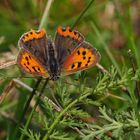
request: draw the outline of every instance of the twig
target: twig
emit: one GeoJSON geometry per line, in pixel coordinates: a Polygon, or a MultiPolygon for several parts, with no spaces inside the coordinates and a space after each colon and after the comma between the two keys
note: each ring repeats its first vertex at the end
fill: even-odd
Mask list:
{"type": "Polygon", "coordinates": [[[40,23],[39,28],[40,29],[46,25],[47,19],[51,5],[52,5],[53,0],[48,0],[48,2],[45,9],[44,13],[42,17],[42,19],[40,23]]]}
{"type": "Polygon", "coordinates": [[[85,135],[80,129],[76,127],[72,127],[72,129],[76,131],[76,132],[82,136],[86,136],[85,135]]]}
{"type": "Polygon", "coordinates": [[[3,69],[16,64],[16,60],[14,60],[16,59],[5,62],[0,63],[0,69],[3,69]]]}
{"type": "Polygon", "coordinates": [[[96,65],[103,73],[107,73],[111,78],[111,75],[103,66],[98,63],[96,65]]]}
{"type": "Polygon", "coordinates": [[[0,96],[0,104],[1,104],[9,93],[15,86],[15,82],[12,80],[10,82],[3,92],[0,96]]]}
{"type": "Polygon", "coordinates": [[[12,116],[7,113],[3,111],[0,111],[0,115],[5,118],[6,118],[12,122],[16,124],[18,123],[16,119],[14,117],[10,117],[12,116]]]}
{"type": "Polygon", "coordinates": [[[13,79],[14,82],[26,89],[31,92],[33,92],[33,88],[29,87],[29,86],[18,79],[13,79]]]}
{"type": "Polygon", "coordinates": [[[42,95],[41,98],[43,100],[48,102],[49,104],[49,105],[53,106],[54,109],[58,112],[62,111],[62,109],[58,106],[50,99],[47,97],[42,95]]]}
{"type": "Polygon", "coordinates": [[[103,97],[98,100],[100,103],[103,99],[104,100],[109,97],[116,98],[114,99],[119,99],[119,100],[127,102],[128,100],[122,97],[118,96],[115,95],[108,92],[104,95],[107,95],[103,97]]]}
{"type": "MultiPolygon", "coordinates": [[[[43,95],[42,94],[41,99],[48,102],[50,106],[51,106],[58,112],[62,111],[61,110],[61,108],[55,104],[52,100],[47,97],[43,95]]],[[[32,88],[18,79],[14,79],[14,82],[20,85],[26,89],[31,92],[33,91],[33,88],[32,88]]],[[[39,97],[40,92],[36,91],[36,93],[39,97]]]]}

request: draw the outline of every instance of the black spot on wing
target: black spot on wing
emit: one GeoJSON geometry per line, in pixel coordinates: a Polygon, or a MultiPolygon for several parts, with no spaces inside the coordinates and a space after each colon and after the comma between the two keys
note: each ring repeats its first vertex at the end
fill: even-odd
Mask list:
{"type": "Polygon", "coordinates": [[[86,59],[85,55],[83,58],[84,59],[86,59]]]}
{"type": "Polygon", "coordinates": [[[89,64],[85,64],[86,68],[88,65],[89,64]]]}
{"type": "Polygon", "coordinates": [[[92,57],[88,57],[89,61],[91,58],[92,57]]]}
{"type": "Polygon", "coordinates": [[[83,50],[82,55],[86,55],[86,51],[84,51],[83,50]]]}
{"type": "Polygon", "coordinates": [[[22,42],[25,38],[25,37],[24,35],[22,38],[22,42]]]}
{"type": "Polygon", "coordinates": [[[27,61],[27,65],[30,65],[29,61],[27,61]]]}
{"type": "Polygon", "coordinates": [[[74,31],[74,35],[78,34],[76,33],[78,32],[74,31]]]}
{"type": "Polygon", "coordinates": [[[40,68],[38,66],[38,71],[41,72],[40,68]]]}
{"type": "Polygon", "coordinates": [[[83,62],[78,62],[78,66],[76,67],[80,68],[82,63],[83,62]]]}
{"type": "Polygon", "coordinates": [[[24,63],[24,65],[31,73],[31,71],[28,66],[24,63]]]}
{"type": "Polygon", "coordinates": [[[28,69],[31,73],[31,71],[27,65],[26,68],[28,69]]]}
{"type": "Polygon", "coordinates": [[[29,59],[31,59],[31,56],[29,54],[29,59]]]}
{"type": "Polygon", "coordinates": [[[72,64],[71,67],[72,70],[75,66],[75,64],[72,64]]]}
{"type": "Polygon", "coordinates": [[[36,72],[37,72],[36,68],[33,66],[32,65],[32,69],[36,72]]]}
{"type": "Polygon", "coordinates": [[[90,63],[90,60],[88,60],[87,63],[90,63]]]}
{"type": "Polygon", "coordinates": [[[82,52],[83,58],[84,59],[86,59],[86,51],[84,51],[82,52]]]}
{"type": "Polygon", "coordinates": [[[29,36],[28,33],[24,36],[28,37],[29,36]]]}
{"type": "Polygon", "coordinates": [[[29,60],[27,56],[24,58],[28,61],[29,60]]]}
{"type": "Polygon", "coordinates": [[[80,55],[80,51],[78,49],[77,54],[80,55]]]}

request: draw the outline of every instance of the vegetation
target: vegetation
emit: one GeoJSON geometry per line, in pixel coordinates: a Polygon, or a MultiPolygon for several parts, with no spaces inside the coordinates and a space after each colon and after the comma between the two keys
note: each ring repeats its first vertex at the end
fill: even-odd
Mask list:
{"type": "Polygon", "coordinates": [[[140,43],[140,27],[139,25],[140,17],[139,13],[140,9],[140,1],[136,0],[135,1],[125,0],[120,1],[116,0],[106,1],[88,0],[63,0],[59,1],[55,0],[13,0],[1,0],[0,3],[0,85],[0,92],[1,96],[0,101],[0,140],[8,139],[11,140],[24,140],[28,139],[33,140],[104,140],[140,140],[140,60],[139,49],[140,43]],[[36,29],[45,28],[48,35],[54,36],[56,30],[59,25],[64,26],[69,26],[79,31],[85,36],[86,40],[99,50],[101,57],[101,61],[96,67],[68,76],[62,77],[56,81],[50,81],[50,80],[22,73],[15,63],[15,60],[19,51],[17,43],[21,35],[31,29],[36,29]]]}

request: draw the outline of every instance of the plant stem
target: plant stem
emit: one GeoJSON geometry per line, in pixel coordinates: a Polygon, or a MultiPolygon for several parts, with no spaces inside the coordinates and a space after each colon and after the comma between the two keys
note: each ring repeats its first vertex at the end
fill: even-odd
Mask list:
{"type": "Polygon", "coordinates": [[[87,92],[89,93],[85,94],[78,99],[76,99],[72,102],[63,110],[62,111],[54,121],[48,130],[48,134],[47,132],[46,134],[43,138],[43,140],[47,140],[49,137],[51,133],[55,127],[58,123],[62,116],[74,105],[78,102],[82,100],[88,96],[92,94],[92,92],[87,92]]]}
{"type": "MultiPolygon", "coordinates": [[[[47,78],[41,90],[39,95],[38,96],[36,103],[33,108],[27,121],[25,125],[24,129],[28,129],[28,127],[31,121],[34,111],[35,111],[38,104],[40,100],[40,98],[43,93],[46,86],[48,82],[49,78],[47,78]]],[[[19,140],[23,140],[24,136],[23,132],[19,140]]]]}
{"type": "Polygon", "coordinates": [[[47,25],[47,19],[51,5],[52,5],[53,0],[48,0],[48,2],[45,8],[45,10],[40,23],[39,28],[40,30],[43,26],[44,28],[46,23],[47,25]]]}
{"type": "MultiPolygon", "coordinates": [[[[130,92],[130,95],[132,99],[135,109],[136,114],[137,114],[139,125],[140,125],[139,109],[140,101],[140,97],[139,99],[140,93],[139,81],[136,81],[136,85],[134,93],[135,93],[134,95],[133,92],[130,92]],[[136,98],[137,96],[138,100],[138,104],[136,98]],[[136,95],[136,97],[135,96],[136,95]]],[[[132,65],[133,73],[135,76],[136,72],[136,68],[134,60],[132,56],[131,50],[129,50],[128,53],[131,65],[132,65]]]]}
{"type": "Polygon", "coordinates": [[[41,82],[42,78],[40,77],[37,81],[33,89],[33,90],[30,95],[27,101],[22,114],[21,117],[19,125],[22,121],[23,121],[28,108],[32,99],[35,94],[37,89],[39,86],[41,82]]]}
{"type": "Polygon", "coordinates": [[[71,27],[73,29],[79,22],[81,18],[82,18],[86,11],[87,11],[94,1],[95,0],[91,0],[87,6],[86,6],[84,10],[83,8],[83,10],[79,16],[76,20],[71,27]]]}
{"type": "Polygon", "coordinates": [[[111,75],[103,66],[98,63],[95,65],[102,71],[100,72],[107,73],[111,78],[111,75]]]}

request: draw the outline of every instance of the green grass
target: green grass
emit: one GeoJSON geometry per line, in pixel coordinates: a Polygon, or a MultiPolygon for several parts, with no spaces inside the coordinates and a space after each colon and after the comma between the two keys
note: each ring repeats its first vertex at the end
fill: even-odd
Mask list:
{"type": "Polygon", "coordinates": [[[47,139],[56,140],[89,140],[93,139],[112,140],[138,140],[140,136],[140,111],[139,107],[140,99],[140,64],[139,47],[140,43],[139,38],[140,33],[139,20],[139,13],[138,6],[140,3],[139,1],[132,1],[126,0],[120,1],[114,0],[110,1],[82,0],[77,0],[45,1],[22,0],[8,1],[2,0],[0,4],[0,58],[0,64],[15,59],[18,54],[18,48],[17,44],[18,40],[23,33],[32,29],[38,29],[45,28],[47,31],[47,35],[54,36],[58,25],[69,26],[81,32],[85,37],[85,39],[98,49],[101,55],[101,60],[98,66],[66,77],[62,77],[57,81],[53,82],[42,78],[37,78],[27,74],[22,74],[18,67],[14,65],[7,68],[0,69],[0,94],[8,95],[0,105],[0,140],[8,139],[11,140],[24,140],[28,139],[33,140],[47,139]]]}

